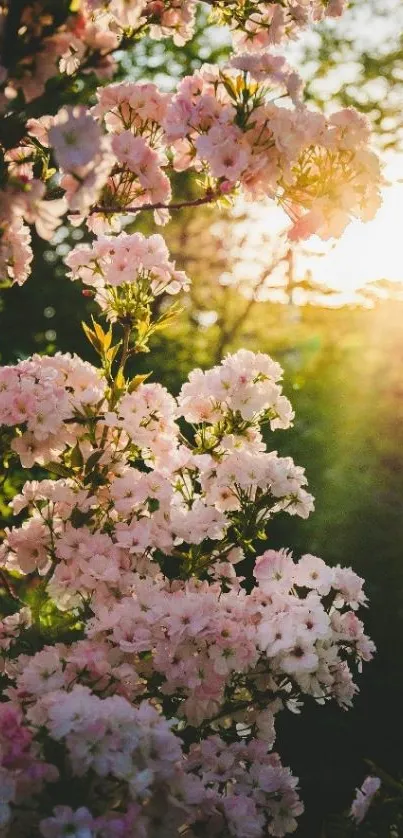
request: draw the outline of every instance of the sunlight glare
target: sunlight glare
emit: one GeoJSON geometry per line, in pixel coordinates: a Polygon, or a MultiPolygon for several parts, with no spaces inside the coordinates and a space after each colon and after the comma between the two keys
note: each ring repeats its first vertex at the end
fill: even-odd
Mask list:
{"type": "MultiPolygon", "coordinates": [[[[385,168],[386,185],[382,189],[383,203],[375,218],[369,222],[352,221],[339,240],[323,241],[316,236],[294,246],[295,267],[297,276],[301,279],[308,270],[314,281],[325,285],[339,293],[333,302],[342,304],[355,301],[357,291],[369,283],[382,279],[399,282],[403,282],[402,238],[403,234],[403,154],[394,153],[389,159],[385,168]]],[[[282,210],[269,206],[256,208],[241,202],[235,212],[248,212],[248,221],[243,223],[243,228],[248,230],[248,246],[243,245],[244,259],[241,268],[245,279],[253,280],[270,252],[267,244],[263,244],[265,235],[275,242],[277,236],[290,226],[290,220],[282,210]],[[248,277],[244,275],[247,269],[248,277]]]]}
{"type": "Polygon", "coordinates": [[[338,242],[333,245],[322,244],[315,236],[307,244],[306,250],[317,251],[318,247],[327,254],[320,258],[308,255],[299,257],[298,263],[301,270],[311,269],[314,279],[333,288],[347,292],[352,292],[375,280],[384,279],[403,282],[402,229],[403,183],[395,183],[383,190],[383,204],[374,220],[366,223],[353,221],[338,242]]]}

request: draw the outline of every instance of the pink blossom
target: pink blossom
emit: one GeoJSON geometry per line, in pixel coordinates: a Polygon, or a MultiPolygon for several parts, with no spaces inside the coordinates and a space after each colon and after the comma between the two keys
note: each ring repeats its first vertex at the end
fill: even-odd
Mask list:
{"type": "Polygon", "coordinates": [[[320,595],[324,596],[328,594],[332,585],[334,576],[332,569],[326,566],[325,562],[317,557],[306,553],[299,561],[295,569],[295,581],[297,585],[304,586],[318,591],[320,595]]]}
{"type": "Polygon", "coordinates": [[[90,163],[100,150],[100,128],[84,107],[74,107],[61,110],[49,131],[49,139],[54,148],[59,165],[66,171],[73,171],[90,163]]]}
{"type": "Polygon", "coordinates": [[[377,777],[372,777],[368,776],[364,781],[361,788],[357,790],[356,797],[351,807],[351,811],[350,813],[355,822],[359,824],[363,821],[370,807],[374,797],[380,788],[381,784],[381,780],[377,777]]]}

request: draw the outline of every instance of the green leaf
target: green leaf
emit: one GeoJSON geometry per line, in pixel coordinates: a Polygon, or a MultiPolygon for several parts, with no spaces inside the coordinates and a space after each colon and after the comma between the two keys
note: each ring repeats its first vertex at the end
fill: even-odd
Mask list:
{"type": "Polygon", "coordinates": [[[174,303],[161,315],[157,321],[153,326],[153,331],[157,331],[165,328],[171,324],[179,314],[183,311],[183,307],[181,307],[179,303],[174,303]]]}
{"type": "Polygon", "coordinates": [[[82,320],[81,325],[86,336],[88,340],[94,348],[99,355],[102,351],[96,334],[92,329],[91,331],[90,327],[82,320]]]}
{"type": "Polygon", "coordinates": [[[75,507],[72,512],[70,519],[71,523],[74,528],[79,528],[85,525],[91,518],[91,512],[83,512],[76,507],[75,507]]]}
{"type": "Polygon", "coordinates": [[[140,375],[136,375],[131,381],[128,387],[128,392],[131,393],[135,391],[142,383],[148,379],[151,374],[151,372],[146,374],[140,375]]]}
{"type": "Polygon", "coordinates": [[[121,368],[119,368],[119,369],[116,376],[114,381],[115,387],[115,388],[119,390],[123,390],[125,387],[126,382],[125,379],[123,372],[121,368]]]}
{"type": "Polygon", "coordinates": [[[46,168],[43,173],[43,176],[45,180],[48,180],[53,177],[57,170],[54,168],[46,168]]]}
{"type": "Polygon", "coordinates": [[[86,472],[88,473],[92,471],[97,464],[101,458],[104,452],[102,449],[98,449],[91,454],[86,463],[86,472]]]}
{"type": "Polygon", "coordinates": [[[104,332],[102,327],[92,316],[92,321],[94,329],[95,334],[98,341],[99,345],[103,352],[107,352],[111,345],[112,337],[112,330],[113,329],[109,328],[108,332],[104,332]]]}
{"type": "Polygon", "coordinates": [[[150,326],[149,318],[144,320],[137,323],[137,341],[140,346],[149,334],[150,326]]]}
{"type": "Polygon", "coordinates": [[[123,343],[121,341],[107,350],[104,355],[104,367],[107,374],[110,376],[113,363],[120,348],[123,343]]]}
{"type": "Polygon", "coordinates": [[[69,469],[63,465],[55,462],[51,462],[46,465],[47,470],[51,471],[53,473],[61,477],[70,477],[71,473],[69,469]]]}
{"type": "Polygon", "coordinates": [[[220,77],[225,89],[229,95],[233,100],[237,100],[237,95],[236,84],[228,77],[227,77],[222,73],[220,73],[220,77]]]}
{"type": "Polygon", "coordinates": [[[81,468],[84,462],[82,454],[78,444],[72,449],[70,456],[71,464],[73,468],[81,468]]]}

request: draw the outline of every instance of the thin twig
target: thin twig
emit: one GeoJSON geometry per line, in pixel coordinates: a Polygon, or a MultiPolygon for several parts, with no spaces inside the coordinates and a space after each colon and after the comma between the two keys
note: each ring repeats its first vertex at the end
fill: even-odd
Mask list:
{"type": "Polygon", "coordinates": [[[10,581],[7,577],[6,573],[0,570],[0,578],[2,585],[6,590],[10,597],[14,600],[19,602],[23,602],[22,601],[14,589],[10,581]]]}
{"type": "MultiPolygon", "coordinates": [[[[101,213],[105,215],[112,214],[118,214],[135,213],[147,211],[151,211],[160,209],[177,210],[188,207],[195,207],[213,202],[223,195],[221,193],[209,191],[203,196],[199,198],[170,204],[161,202],[151,203],[141,205],[134,207],[105,207],[98,205],[94,205],[90,210],[89,214],[97,213],[101,213]]],[[[78,214],[79,211],[69,211],[70,215],[78,214]]]]}
{"type": "Polygon", "coordinates": [[[104,419],[104,415],[98,415],[94,416],[90,416],[86,417],[82,416],[74,416],[65,418],[63,421],[64,424],[75,424],[84,425],[90,422],[98,422],[104,419]]]}
{"type": "Polygon", "coordinates": [[[120,364],[120,369],[124,374],[125,365],[129,355],[129,345],[131,333],[131,329],[130,325],[125,327],[124,331],[123,340],[122,354],[120,364]]]}

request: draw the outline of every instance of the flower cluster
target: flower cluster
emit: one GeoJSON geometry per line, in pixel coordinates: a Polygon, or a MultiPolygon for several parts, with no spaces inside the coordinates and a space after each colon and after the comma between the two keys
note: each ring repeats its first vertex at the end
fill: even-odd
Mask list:
{"type": "MultiPolygon", "coordinates": [[[[65,15],[41,0],[39,2],[25,3],[21,10],[19,20],[19,36],[14,55],[10,55],[7,65],[8,73],[3,67],[2,85],[3,89],[1,102],[2,110],[8,110],[17,94],[23,94],[25,102],[29,103],[39,97],[44,93],[47,82],[62,73],[71,75],[81,66],[91,67],[100,79],[111,77],[115,68],[115,62],[111,54],[119,46],[123,32],[113,31],[113,27],[109,25],[108,17],[100,13],[96,15],[91,12],[90,3],[80,3],[80,11],[76,14],[65,15]]],[[[6,0],[2,5],[2,36],[12,38],[15,32],[7,30],[13,0],[6,0]]]]}
{"type": "Polygon", "coordinates": [[[10,805],[24,808],[28,802],[34,800],[36,795],[41,794],[44,784],[56,782],[59,773],[55,766],[45,761],[32,732],[24,723],[23,712],[18,706],[11,702],[0,703],[0,779],[1,783],[0,798],[0,828],[5,826],[12,818],[12,810],[10,805]]]}
{"type": "Polygon", "coordinates": [[[108,641],[123,653],[127,664],[136,656],[140,656],[137,666],[132,663],[137,678],[144,676],[144,671],[158,673],[162,695],[175,696],[176,712],[195,726],[218,715],[226,694],[234,699],[243,691],[244,703],[238,717],[255,730],[260,721],[258,708],[266,707],[269,694],[276,710],[307,695],[321,701],[332,696],[343,706],[349,706],[356,690],[346,659],[349,655],[358,660],[370,660],[374,646],[363,633],[363,625],[351,609],[351,592],[344,608],[336,605],[344,570],[331,571],[320,558],[305,556],[295,564],[285,551],[268,551],[257,560],[255,573],[259,582],[249,595],[234,585],[226,568],[214,566],[214,575],[221,578],[221,583],[189,582],[172,588],[166,580],[155,578],[152,583],[135,578],[133,594],[114,605],[105,602],[105,593],[98,593],[99,603],[94,604],[95,616],[89,627],[90,637],[108,641]],[[327,579],[326,591],[332,605],[325,607],[319,592],[324,575],[327,579]],[[222,583],[225,579],[230,591],[222,593],[222,583]],[[147,664],[145,668],[141,656],[146,654],[147,664]]]}
{"type": "Polygon", "coordinates": [[[277,382],[282,378],[282,371],[280,365],[267,356],[261,353],[256,354],[246,350],[239,350],[236,354],[225,358],[221,365],[207,372],[196,370],[191,373],[188,382],[183,385],[179,398],[181,413],[187,421],[192,423],[211,422],[225,422],[226,416],[239,413],[242,419],[248,421],[258,414],[261,422],[268,417],[272,429],[289,427],[293,414],[289,401],[281,393],[281,388],[277,382]]]}
{"type": "Polygon", "coordinates": [[[147,238],[140,233],[130,235],[122,234],[118,237],[108,236],[100,237],[90,245],[81,245],[72,250],[66,259],[72,279],[79,279],[86,285],[94,288],[96,301],[109,319],[135,322],[144,307],[155,297],[165,293],[173,295],[189,287],[189,281],[185,273],[176,269],[174,264],[169,259],[168,251],[162,236],[154,235],[147,238]]]}
{"type": "MultiPolygon", "coordinates": [[[[241,50],[222,68],[207,65],[180,82],[174,94],[163,93],[152,83],[118,83],[101,87],[92,114],[85,106],[67,103],[57,115],[28,119],[17,111],[22,98],[27,103],[37,99],[58,70],[68,74],[93,69],[103,81],[114,77],[113,53],[121,43],[135,39],[147,32],[154,38],[171,37],[180,45],[192,35],[196,0],[135,0],[131,2],[87,0],[61,20],[39,2],[24,8],[20,22],[22,58],[0,70],[0,85],[4,90],[1,104],[11,126],[18,122],[17,143],[2,139],[5,164],[0,179],[0,282],[25,282],[32,257],[28,225],[34,224],[39,235],[49,240],[68,208],[72,224],[86,223],[94,233],[119,232],[125,213],[154,208],[156,223],[167,223],[172,202],[172,179],[175,171],[190,170],[202,191],[194,203],[226,202],[241,192],[249,200],[270,198],[280,204],[292,218],[291,238],[303,238],[315,233],[324,238],[341,234],[351,218],[371,219],[379,206],[379,160],[368,148],[369,131],[366,120],[349,108],[326,118],[302,105],[302,82],[281,57],[268,50],[311,21],[342,13],[343,0],[332,0],[319,4],[314,0],[300,0],[290,3],[217,0],[214,4],[214,19],[232,28],[235,48],[241,50]],[[55,175],[65,197],[54,199],[55,175]],[[285,106],[277,100],[289,97],[285,106]]],[[[3,15],[5,38],[12,13],[3,15]]]]}
{"type": "Polygon", "coordinates": [[[103,838],[116,835],[146,838],[196,829],[194,834],[256,838],[293,832],[302,809],[296,781],[271,750],[275,740],[275,715],[283,709],[297,710],[306,698],[322,703],[330,698],[347,708],[355,695],[354,669],[372,658],[374,647],[355,611],[366,602],[361,579],[350,569],[330,568],[317,556],[305,555],[296,562],[288,551],[258,550],[272,516],[284,512],[307,517],[314,503],[307,491],[304,470],[266,447],[261,427],[288,428],[294,414],[280,387],[281,367],[267,355],[240,350],[209,371],[193,371],[176,400],[161,384],[124,376],[125,362],[150,313],[151,298],[182,283],[159,236],[100,237],[92,246],[79,247],[67,258],[73,276],[94,287],[103,313],[124,330],[124,339],[113,346],[113,326],[106,333],[95,320],[87,333],[103,362],[100,370],[71,355],[29,359],[1,371],[0,421],[9,431],[11,449],[25,465],[40,464],[58,479],[28,480],[11,504],[20,522],[6,530],[0,554],[1,571],[19,580],[22,608],[1,623],[2,674],[5,684],[4,712],[15,716],[18,734],[0,744],[4,785],[1,817],[8,834],[23,834],[25,813],[20,803],[27,772],[35,778],[29,789],[36,835],[61,837],[68,830],[103,838]],[[246,559],[253,562],[255,584],[247,590],[235,567],[246,559]],[[15,763],[12,750],[21,739],[25,757],[15,763]]]}
{"type": "Polygon", "coordinates": [[[234,45],[237,49],[254,52],[269,48],[282,42],[286,39],[295,38],[297,31],[310,23],[318,22],[327,16],[332,18],[339,17],[343,12],[346,4],[344,0],[326,0],[319,4],[313,0],[295,0],[284,4],[262,0],[256,3],[250,2],[233,2],[219,2],[218,7],[222,9],[224,20],[229,21],[233,34],[234,45]]]}
{"type": "MultiPolygon", "coordinates": [[[[172,37],[176,46],[182,46],[193,36],[196,7],[196,0],[81,0],[74,14],[74,4],[70,5],[70,13],[59,14],[45,0],[24,4],[19,21],[19,47],[8,63],[8,73],[4,67],[1,82],[4,88],[1,104],[5,107],[21,91],[28,103],[44,92],[47,81],[60,73],[72,75],[79,71],[93,70],[99,78],[109,78],[115,70],[114,53],[124,40],[132,42],[145,34],[156,40],[172,37]]],[[[232,30],[234,47],[252,51],[264,49],[289,38],[293,38],[298,30],[327,16],[334,17],[342,15],[345,0],[326,0],[319,4],[314,0],[296,0],[285,5],[267,0],[256,3],[249,0],[218,0],[214,5],[213,21],[228,26],[232,30]]],[[[4,38],[11,37],[6,24],[12,0],[2,2],[2,34],[4,38]]]]}
{"type": "MultiPolygon", "coordinates": [[[[77,189],[87,206],[92,205],[96,217],[91,216],[91,228],[99,231],[119,222],[118,216],[145,206],[159,210],[157,220],[164,223],[171,198],[170,172],[172,164],[175,171],[193,170],[204,179],[206,202],[241,192],[250,200],[269,198],[276,200],[294,220],[291,237],[303,237],[315,232],[325,238],[341,234],[351,217],[371,219],[379,205],[379,161],[368,149],[369,131],[367,121],[350,108],[340,111],[327,118],[303,106],[299,100],[300,80],[280,59],[264,53],[256,56],[248,54],[239,56],[223,69],[207,66],[181,81],[175,94],[170,97],[160,93],[154,84],[121,83],[100,89],[92,118],[87,114],[83,123],[62,111],[48,135],[63,169],[74,173],[78,156],[77,189]],[[90,184],[89,192],[79,167],[87,162],[87,127],[98,136],[100,120],[105,126],[114,162],[107,180],[96,201],[90,184]],[[296,107],[287,107],[275,101],[276,93],[287,94],[295,100],[296,107]]],[[[71,174],[68,178],[67,198],[72,209],[78,209],[70,188],[71,174]]]]}
{"type": "MultiPolygon", "coordinates": [[[[27,628],[31,625],[31,616],[29,608],[23,608],[15,613],[5,617],[0,622],[0,649],[3,656],[7,655],[13,645],[17,640],[21,631],[27,628]]],[[[1,659],[0,666],[0,671],[3,669],[4,661],[1,659]]]]}
{"type": "Polygon", "coordinates": [[[12,366],[0,368],[0,425],[18,429],[18,434],[14,438],[12,445],[14,451],[18,452],[24,467],[29,467],[35,462],[43,464],[58,456],[77,435],[74,424],[69,424],[75,416],[90,415],[104,399],[105,385],[96,369],[76,356],[58,354],[52,358],[36,356],[12,366]]]}
{"type": "Polygon", "coordinates": [[[110,152],[110,145],[107,137],[102,136],[98,126],[84,107],[78,106],[73,108],[67,107],[59,113],[57,119],[49,121],[48,139],[46,144],[51,143],[55,150],[56,161],[64,174],[61,180],[61,185],[64,189],[69,208],[78,213],[80,217],[88,212],[107,182],[114,160],[110,152]]]}
{"type": "Polygon", "coordinates": [[[296,782],[289,770],[282,767],[277,754],[269,753],[266,743],[261,740],[252,739],[248,743],[240,742],[228,745],[219,736],[215,735],[190,748],[189,765],[208,784],[209,794],[215,797],[222,783],[228,783],[232,793],[218,803],[217,808],[231,836],[243,836],[251,838],[265,833],[274,836],[279,836],[295,831],[297,824],[296,817],[302,813],[303,807],[296,792],[296,782]]]}
{"type": "Polygon", "coordinates": [[[28,224],[34,224],[37,232],[41,237],[47,240],[51,238],[67,208],[65,198],[45,200],[46,187],[42,181],[33,177],[33,162],[30,158],[30,150],[28,145],[14,149],[5,158],[11,161],[8,170],[10,174],[6,188],[0,192],[0,282],[23,284],[29,275],[32,260],[31,237],[28,224]]]}
{"type": "MultiPolygon", "coordinates": [[[[163,811],[172,832],[192,822],[204,823],[207,831],[217,822],[238,838],[262,836],[268,823],[270,835],[281,836],[293,831],[302,808],[295,791],[296,781],[269,749],[274,743],[274,714],[283,706],[293,706],[301,694],[313,695],[318,701],[333,694],[341,704],[348,705],[355,690],[345,660],[346,652],[368,660],[373,650],[352,610],[343,612],[342,604],[356,607],[357,591],[362,602],[362,581],[351,572],[330,569],[317,557],[305,556],[296,565],[286,552],[266,551],[255,564],[258,587],[248,596],[235,590],[223,594],[220,584],[194,583],[179,585],[138,575],[131,581],[132,594],[113,604],[113,592],[105,590],[108,602],[94,603],[95,617],[88,627],[89,640],[50,646],[31,656],[22,654],[6,663],[9,704],[2,705],[8,739],[2,742],[5,786],[13,803],[14,829],[23,815],[15,789],[17,765],[19,785],[23,782],[20,748],[29,756],[28,766],[40,783],[54,781],[60,769],[81,778],[94,771],[98,778],[97,795],[111,797],[111,791],[126,801],[127,810],[114,813],[109,807],[97,819],[86,809],[91,834],[112,836],[119,823],[123,835],[152,836],[163,811]],[[244,728],[243,739],[230,745],[215,734],[207,736],[186,755],[181,746],[181,724],[174,736],[171,726],[143,697],[153,685],[158,705],[174,707],[194,727],[223,715],[220,722],[230,722],[232,703],[244,728]],[[44,764],[43,735],[62,746],[63,761],[57,767],[44,764]],[[333,604],[327,613],[319,599],[333,590],[333,604]],[[18,718],[18,736],[9,718],[18,718]],[[139,830],[133,833],[133,813],[139,830]]],[[[63,805],[40,822],[40,834],[61,836],[63,825],[83,816],[63,805]]],[[[75,544],[70,540],[70,556],[81,549],[81,530],[76,529],[75,544]]],[[[7,821],[11,812],[4,806],[3,821],[7,821]]],[[[31,797],[38,793],[38,785],[28,790],[31,797]]]]}
{"type": "MultiPolygon", "coordinates": [[[[326,119],[302,105],[300,80],[284,61],[266,51],[311,20],[340,13],[344,2],[224,0],[214,2],[214,18],[230,27],[240,52],[224,69],[206,66],[183,80],[172,95],[151,84],[121,83],[100,89],[92,112],[69,101],[56,116],[20,117],[19,107],[39,97],[58,68],[67,75],[94,69],[101,78],[113,74],[113,52],[123,40],[130,42],[145,33],[182,44],[191,36],[196,0],[81,0],[57,15],[40,0],[15,14],[9,3],[0,4],[5,43],[13,26],[21,37],[21,53],[5,49],[7,70],[0,71],[3,110],[20,138],[9,146],[1,131],[0,280],[23,283],[32,257],[28,224],[49,239],[67,207],[75,224],[86,220],[98,239],[75,248],[66,259],[72,280],[81,280],[108,322],[106,330],[95,320],[83,329],[99,359],[99,368],[70,354],[29,358],[0,370],[0,426],[10,459],[33,471],[11,504],[16,520],[5,532],[0,551],[0,573],[7,610],[0,622],[0,831],[4,838],[28,835],[33,838],[155,838],[178,837],[280,838],[295,831],[302,808],[296,780],[273,751],[276,713],[299,710],[306,699],[349,707],[357,690],[354,674],[375,650],[356,611],[366,603],[362,579],[350,568],[329,568],[321,558],[307,553],[297,560],[286,550],[267,550],[267,531],[275,514],[308,516],[314,507],[303,468],[272,450],[268,434],[290,426],[294,411],[281,389],[281,367],[267,355],[240,350],[212,369],[192,371],[177,398],[144,373],[128,378],[127,365],[173,314],[154,300],[187,289],[188,279],[172,262],[160,235],[119,234],[125,213],[154,209],[158,223],[165,223],[170,205],[174,172],[194,171],[204,192],[191,203],[202,204],[242,192],[249,199],[270,197],[285,207],[294,222],[291,237],[339,235],[351,217],[370,218],[378,205],[379,164],[368,148],[368,126],[355,112],[346,109],[326,119]]],[[[358,821],[374,789],[366,786],[352,813],[358,821]]]]}
{"type": "Polygon", "coordinates": [[[30,260],[29,234],[21,219],[35,224],[39,234],[49,239],[68,205],[72,222],[78,225],[87,215],[90,228],[96,232],[118,231],[125,212],[147,207],[154,208],[157,222],[166,223],[171,197],[171,176],[173,171],[193,170],[204,183],[203,203],[242,192],[249,201],[268,197],[277,201],[295,222],[289,234],[294,239],[317,233],[325,238],[340,235],[352,216],[369,220],[379,206],[379,165],[377,157],[368,150],[368,126],[366,120],[350,109],[341,110],[328,119],[304,107],[299,100],[300,80],[280,58],[265,54],[237,56],[224,70],[207,66],[181,82],[175,95],[162,94],[154,84],[122,83],[101,88],[92,115],[81,106],[63,108],[56,117],[30,121],[24,144],[12,152],[12,172],[4,196],[3,234],[1,243],[3,277],[22,283],[26,277],[30,260]],[[33,177],[33,165],[38,156],[48,156],[51,145],[62,174],[60,184],[65,191],[65,199],[44,200],[45,184],[33,177]],[[275,103],[276,92],[291,96],[297,105],[293,108],[275,103]]]}
{"type": "MultiPolygon", "coordinates": [[[[45,838],[59,838],[67,834],[83,834],[100,838],[176,835],[193,825],[209,834],[224,835],[228,829],[232,836],[259,836],[268,828],[270,835],[281,836],[295,829],[296,819],[303,809],[296,792],[296,781],[275,754],[269,753],[266,742],[254,740],[229,746],[216,735],[205,739],[201,746],[193,746],[188,755],[183,752],[180,738],[171,731],[172,723],[167,722],[148,701],[143,701],[135,708],[122,696],[115,694],[101,698],[85,686],[76,683],[69,691],[59,686],[55,671],[50,671],[46,690],[34,699],[28,692],[23,713],[17,710],[13,700],[4,704],[0,716],[1,753],[6,767],[1,768],[2,788],[1,822],[3,826],[10,820],[15,833],[22,834],[27,823],[23,808],[18,805],[23,796],[34,804],[30,812],[30,830],[45,838]],[[81,787],[95,777],[98,798],[120,799],[119,811],[108,808],[96,816],[85,805],[73,810],[69,805],[56,805],[44,819],[34,805],[35,794],[46,784],[46,794],[52,793],[48,785],[58,779],[59,772],[56,767],[43,762],[43,754],[49,741],[57,743],[59,763],[81,787]]],[[[45,671],[43,659],[37,666],[37,678],[45,671]]]]}

